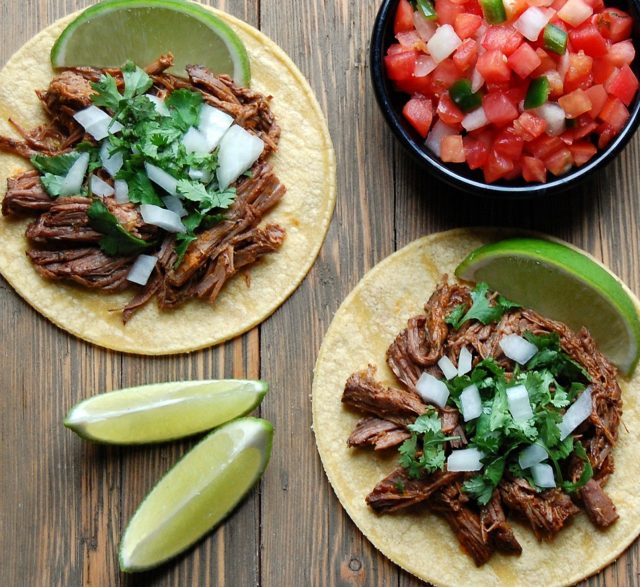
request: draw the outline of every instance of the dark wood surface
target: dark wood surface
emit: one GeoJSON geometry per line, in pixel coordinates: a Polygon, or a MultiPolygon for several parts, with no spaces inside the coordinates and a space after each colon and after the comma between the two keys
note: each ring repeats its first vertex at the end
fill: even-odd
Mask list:
{"type": "MultiPolygon", "coordinates": [[[[186,356],[143,358],[106,351],[77,340],[51,325],[18,297],[4,281],[0,281],[0,317],[2,328],[0,383],[0,585],[10,587],[35,586],[202,585],[293,587],[334,585],[407,587],[421,584],[375,551],[342,511],[322,471],[311,428],[311,388],[313,364],[324,333],[342,299],[372,265],[419,236],[458,226],[493,225],[542,230],[582,247],[610,265],[636,293],[640,293],[638,166],[640,137],[636,137],[616,161],[584,187],[566,195],[529,202],[507,202],[473,199],[435,182],[406,159],[383,122],[369,84],[368,42],[378,2],[347,0],[225,0],[211,3],[260,28],[283,48],[307,76],[327,117],[338,160],[338,197],[336,211],[324,247],[308,277],[292,297],[260,327],[225,345],[186,356]],[[62,417],[74,403],[95,393],[127,386],[183,378],[259,376],[271,382],[271,390],[259,412],[277,427],[272,460],[261,484],[226,523],[187,554],[153,572],[127,577],[118,571],[117,548],[124,526],[145,494],[193,441],[141,448],[106,448],[85,443],[63,428],[62,417]]],[[[26,0],[0,3],[0,64],[35,33],[63,15],[93,3],[85,0],[26,0]]],[[[611,587],[639,585],[638,543],[587,585],[611,587]]]]}

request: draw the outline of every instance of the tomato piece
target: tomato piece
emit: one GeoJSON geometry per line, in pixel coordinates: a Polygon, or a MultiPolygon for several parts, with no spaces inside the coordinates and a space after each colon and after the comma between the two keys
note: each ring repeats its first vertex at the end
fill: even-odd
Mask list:
{"type": "Polygon", "coordinates": [[[454,23],[454,29],[457,35],[463,40],[473,36],[480,27],[482,23],[482,17],[476,14],[464,13],[456,15],[454,23]]]}
{"type": "Polygon", "coordinates": [[[474,39],[466,38],[463,42],[456,50],[453,56],[453,60],[456,65],[462,72],[466,71],[474,65],[478,54],[478,44],[474,39]]]}
{"type": "Polygon", "coordinates": [[[544,183],[546,180],[546,168],[542,160],[534,157],[524,156],[522,159],[522,172],[523,178],[527,181],[544,183]]]}
{"type": "Polygon", "coordinates": [[[522,43],[508,58],[507,62],[509,66],[520,78],[524,79],[531,75],[533,71],[537,69],[542,64],[542,60],[533,48],[527,43],[522,43]]]}
{"type": "Polygon", "coordinates": [[[583,114],[590,111],[592,107],[592,104],[588,96],[584,90],[580,89],[577,89],[572,92],[566,94],[558,99],[559,105],[563,108],[568,119],[574,119],[583,114]]]}
{"type": "Polygon", "coordinates": [[[491,183],[503,177],[513,170],[514,166],[513,162],[497,153],[492,149],[489,153],[487,161],[483,167],[484,178],[487,183],[491,183]]]}
{"type": "Polygon", "coordinates": [[[525,11],[529,4],[533,5],[532,1],[527,2],[527,0],[503,0],[504,7],[507,18],[507,20],[511,22],[515,20],[521,13],[525,11]]]}
{"type": "Polygon", "coordinates": [[[493,50],[497,50],[508,56],[514,53],[517,48],[521,45],[523,38],[521,34],[510,25],[497,25],[495,26],[490,26],[486,32],[482,40],[482,46],[489,51],[493,50]]]}
{"type": "Polygon", "coordinates": [[[570,170],[573,164],[573,158],[570,150],[566,147],[562,147],[544,159],[544,163],[547,169],[555,176],[559,176],[570,170]]]}
{"type": "Polygon", "coordinates": [[[617,69],[608,58],[603,58],[601,59],[595,59],[593,62],[592,72],[593,76],[593,80],[595,84],[604,84],[607,80],[617,69]]]}
{"type": "Polygon", "coordinates": [[[514,161],[521,157],[524,144],[523,138],[516,133],[513,128],[506,128],[498,133],[493,144],[493,149],[500,155],[514,161]]]}
{"type": "Polygon", "coordinates": [[[606,56],[606,60],[614,66],[616,67],[620,67],[624,65],[630,65],[633,61],[635,57],[635,50],[631,41],[629,40],[625,40],[614,44],[609,47],[609,50],[606,56]]]}
{"type": "Polygon", "coordinates": [[[413,78],[418,53],[415,51],[406,51],[384,56],[384,59],[386,72],[389,79],[396,81],[407,80],[413,78]]]}
{"type": "Polygon", "coordinates": [[[489,50],[478,57],[476,68],[486,82],[509,82],[511,75],[511,71],[507,64],[506,56],[501,51],[495,50],[489,50]]]}
{"type": "Polygon", "coordinates": [[[591,6],[595,14],[596,13],[600,11],[604,8],[604,0],[585,0],[586,3],[591,6]]]}
{"type": "Polygon", "coordinates": [[[514,131],[522,137],[524,141],[530,141],[542,135],[545,131],[547,127],[547,122],[542,118],[529,111],[525,111],[514,121],[513,125],[514,131]]]}
{"type": "Polygon", "coordinates": [[[517,109],[520,103],[525,99],[529,85],[528,82],[519,82],[513,85],[503,92],[507,97],[514,105],[517,109]]]}
{"type": "Polygon", "coordinates": [[[414,94],[416,93],[426,95],[430,95],[432,86],[430,76],[418,77],[413,76],[403,80],[397,80],[393,83],[396,89],[401,92],[405,92],[409,94],[414,94]]]}
{"type": "Polygon", "coordinates": [[[564,144],[560,137],[544,134],[536,139],[527,143],[526,148],[527,152],[538,158],[543,160],[556,151],[562,148],[564,144]]]}
{"type": "Polygon", "coordinates": [[[456,17],[466,11],[463,5],[454,3],[450,0],[435,0],[435,9],[438,16],[438,20],[439,24],[448,24],[454,26],[456,17]]]}
{"type": "Polygon", "coordinates": [[[480,168],[486,164],[489,156],[489,147],[484,141],[467,135],[468,136],[463,137],[463,143],[465,158],[470,169],[474,170],[480,168]]]}
{"type": "Polygon", "coordinates": [[[402,53],[407,51],[411,51],[412,49],[404,46],[399,43],[395,43],[391,45],[390,45],[388,49],[387,50],[387,55],[393,55],[398,53],[402,53]]]}
{"type": "Polygon", "coordinates": [[[538,77],[552,70],[556,71],[557,65],[553,58],[543,49],[538,47],[536,49],[536,53],[540,59],[541,63],[539,67],[533,72],[533,77],[538,77]]]}
{"type": "Polygon", "coordinates": [[[618,42],[630,38],[633,25],[632,17],[627,13],[617,8],[608,7],[594,17],[595,24],[602,36],[614,42],[618,42]]]}
{"type": "Polygon", "coordinates": [[[440,119],[443,122],[448,125],[458,125],[463,119],[465,115],[452,100],[447,91],[440,98],[437,109],[437,114],[440,119]]]}
{"type": "Polygon", "coordinates": [[[568,147],[572,155],[573,161],[576,166],[581,166],[591,159],[597,152],[597,148],[589,141],[581,141],[572,144],[568,147]]]}
{"type": "Polygon", "coordinates": [[[461,73],[451,58],[442,61],[430,75],[429,78],[431,82],[430,87],[430,93],[437,97],[439,97],[456,81],[461,78],[461,73]]]}
{"type": "Polygon", "coordinates": [[[569,31],[569,38],[574,51],[583,50],[585,54],[595,57],[604,57],[608,51],[608,46],[605,39],[594,25],[588,20],[579,27],[569,31]]]}
{"type": "Polygon", "coordinates": [[[548,71],[544,74],[549,82],[549,98],[556,98],[564,94],[564,85],[563,80],[559,72],[554,70],[550,70],[552,71],[548,71]]]}
{"type": "Polygon", "coordinates": [[[574,54],[570,54],[569,59],[569,67],[565,75],[564,84],[564,91],[567,93],[579,88],[585,89],[592,85],[593,79],[591,72],[593,65],[593,58],[582,51],[574,54]]]}
{"type": "Polygon", "coordinates": [[[407,32],[415,29],[413,18],[413,8],[408,0],[400,0],[396,12],[394,22],[394,36],[401,32],[407,32]]]}
{"type": "Polygon", "coordinates": [[[416,30],[406,32],[401,32],[396,35],[397,39],[402,46],[408,49],[414,49],[422,53],[427,53],[427,46],[416,30]]]}
{"type": "Polygon", "coordinates": [[[604,123],[598,127],[598,148],[601,149],[605,148],[608,144],[617,134],[616,130],[607,123],[604,123]]]}
{"type": "Polygon", "coordinates": [[[592,107],[589,114],[594,120],[598,115],[602,109],[607,100],[607,92],[602,84],[597,84],[585,90],[585,92],[591,101],[592,107]]]}
{"type": "Polygon", "coordinates": [[[610,126],[614,130],[616,134],[622,129],[628,120],[630,115],[626,107],[620,99],[616,97],[610,96],[598,116],[598,118],[610,126]]]}
{"type": "Polygon", "coordinates": [[[558,10],[557,16],[566,23],[574,27],[578,27],[593,15],[593,8],[583,0],[568,0],[560,10],[558,10]]]}
{"type": "Polygon", "coordinates": [[[631,69],[628,65],[624,65],[616,74],[608,79],[604,85],[606,91],[610,94],[618,98],[628,107],[635,96],[638,89],[639,83],[637,78],[631,69]]]}
{"type": "Polygon", "coordinates": [[[433,108],[431,100],[423,96],[416,95],[407,102],[403,108],[402,113],[405,118],[416,130],[425,139],[433,121],[433,108]]]}
{"type": "Polygon", "coordinates": [[[518,117],[518,110],[515,105],[511,102],[505,94],[498,92],[487,93],[483,98],[483,107],[488,120],[499,128],[506,125],[518,117]]]}
{"type": "Polygon", "coordinates": [[[465,154],[463,144],[463,139],[461,135],[451,135],[443,137],[441,144],[441,152],[440,157],[443,162],[461,163],[465,162],[465,154]]]}

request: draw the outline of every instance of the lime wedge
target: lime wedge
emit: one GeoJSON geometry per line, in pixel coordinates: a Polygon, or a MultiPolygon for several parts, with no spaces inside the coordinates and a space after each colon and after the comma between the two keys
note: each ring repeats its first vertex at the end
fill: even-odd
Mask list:
{"type": "Polygon", "coordinates": [[[584,326],[589,330],[601,351],[627,376],[634,370],[639,357],[640,322],[634,302],[617,278],[600,264],[576,250],[555,242],[530,238],[516,238],[502,241],[484,246],[472,252],[454,271],[459,278],[472,281],[485,281],[491,287],[513,301],[536,310],[547,317],[561,321],[576,330],[584,326]]]}
{"type": "Polygon", "coordinates": [[[85,439],[114,444],[135,444],[167,441],[209,430],[223,423],[248,413],[260,404],[268,389],[268,384],[262,381],[240,380],[207,380],[203,381],[174,382],[133,387],[95,396],[78,404],[71,409],[64,420],[64,425],[85,439]]]}
{"type": "Polygon", "coordinates": [[[185,75],[185,66],[189,64],[204,65],[217,74],[228,74],[240,85],[248,85],[250,78],[249,58],[242,42],[235,32],[220,18],[211,11],[195,3],[181,0],[105,0],[82,12],[76,19],[67,26],[55,43],[51,52],[52,67],[70,67],[86,65],[101,67],[120,66],[130,59],[142,67],[150,63],[164,53],[172,52],[175,58],[174,66],[169,70],[177,75],[185,75]]]}
{"type": "Polygon", "coordinates": [[[255,418],[242,418],[229,423],[213,432],[193,448],[162,478],[144,500],[129,523],[120,545],[120,568],[126,572],[140,571],[156,566],[186,549],[221,521],[239,502],[260,478],[269,461],[272,445],[273,427],[268,421],[255,418]]]}

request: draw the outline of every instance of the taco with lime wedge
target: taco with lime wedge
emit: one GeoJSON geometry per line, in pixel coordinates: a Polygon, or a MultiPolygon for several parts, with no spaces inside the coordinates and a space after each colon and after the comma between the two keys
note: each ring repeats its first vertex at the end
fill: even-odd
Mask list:
{"type": "MultiPolygon", "coordinates": [[[[633,489],[640,467],[634,455],[635,430],[640,421],[640,414],[634,394],[640,384],[638,373],[622,378],[586,329],[572,330],[567,325],[506,298],[483,283],[471,284],[455,280],[454,270],[474,249],[500,239],[499,232],[458,230],[419,239],[370,270],[338,310],[324,340],[315,370],[313,397],[314,432],[323,465],[336,494],[354,522],[382,553],[411,573],[435,585],[570,585],[596,572],[615,559],[640,534],[640,521],[633,489]]],[[[624,289],[634,308],[636,321],[639,303],[624,289]]]]}
{"type": "Polygon", "coordinates": [[[215,15],[233,27],[247,49],[252,68],[251,87],[239,86],[228,75],[216,75],[204,66],[190,65],[181,73],[168,70],[175,64],[172,53],[161,55],[152,63],[103,68],[82,66],[56,71],[35,56],[48,54],[52,44],[71,19],[54,24],[21,48],[0,73],[3,89],[0,93],[0,182],[7,185],[2,202],[0,272],[23,298],[55,323],[75,335],[110,349],[146,354],[184,352],[222,342],[256,325],[277,308],[301,281],[315,259],[327,229],[334,203],[335,177],[333,153],[323,117],[307,83],[282,51],[258,31],[216,10],[215,15]],[[28,79],[18,74],[26,60],[33,64],[28,79]]]}

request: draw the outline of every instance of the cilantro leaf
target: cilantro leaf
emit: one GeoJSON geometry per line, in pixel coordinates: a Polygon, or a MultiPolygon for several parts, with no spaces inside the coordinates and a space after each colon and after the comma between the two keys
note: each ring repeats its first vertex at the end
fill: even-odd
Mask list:
{"type": "Polygon", "coordinates": [[[416,419],[414,423],[407,426],[409,430],[418,434],[428,434],[437,435],[441,430],[441,423],[437,413],[433,411],[429,411],[416,419]]]}
{"type": "Polygon", "coordinates": [[[446,323],[452,326],[456,329],[458,329],[462,323],[462,319],[466,311],[466,306],[463,304],[457,304],[454,308],[448,315],[445,319],[445,323],[446,323]]]}
{"type": "Polygon", "coordinates": [[[44,173],[40,178],[41,183],[49,195],[53,197],[60,196],[65,178],[66,177],[48,173],[44,173]]]}
{"type": "Polygon", "coordinates": [[[520,307],[519,305],[510,301],[503,296],[499,295],[491,302],[487,295],[489,291],[489,287],[487,283],[483,282],[479,282],[471,293],[472,302],[472,306],[463,316],[459,317],[461,313],[458,306],[452,311],[446,319],[447,323],[451,324],[454,329],[459,329],[463,323],[469,320],[478,320],[483,324],[487,324],[498,321],[509,309],[520,307]]]}
{"type": "Polygon", "coordinates": [[[172,92],[165,101],[171,112],[171,117],[180,128],[185,131],[190,127],[195,127],[198,125],[200,109],[202,104],[203,99],[201,94],[184,89],[179,89],[172,92]]]}
{"type": "Polygon", "coordinates": [[[593,476],[593,469],[585,449],[581,442],[576,442],[574,450],[575,454],[583,461],[583,469],[579,479],[575,482],[565,481],[561,483],[562,489],[567,492],[575,492],[586,484],[593,476]]]}
{"type": "Polygon", "coordinates": [[[191,201],[198,202],[200,211],[204,213],[214,208],[226,209],[232,204],[235,199],[236,193],[235,189],[231,188],[220,192],[214,192],[208,191],[204,185],[200,182],[183,179],[178,181],[177,186],[177,190],[182,196],[191,201]]]}
{"type": "Polygon", "coordinates": [[[127,181],[129,192],[129,201],[138,204],[151,204],[159,206],[165,206],[156,192],[151,182],[145,172],[141,169],[128,169],[125,167],[117,174],[117,178],[127,181]]]}
{"type": "Polygon", "coordinates": [[[486,505],[490,500],[494,491],[502,479],[505,467],[506,456],[502,456],[494,459],[491,463],[486,465],[481,475],[479,475],[468,480],[463,484],[463,491],[469,494],[477,500],[479,504],[486,505]]]}
{"type": "Polygon", "coordinates": [[[65,176],[75,162],[80,157],[80,152],[76,151],[72,151],[70,152],[55,156],[37,155],[32,156],[30,160],[32,164],[40,173],[44,174],[46,173],[61,176],[65,176]]]}
{"type": "Polygon", "coordinates": [[[398,450],[400,454],[399,462],[401,467],[403,467],[411,478],[418,478],[422,470],[416,456],[418,435],[412,433],[412,436],[401,444],[398,450]]]}
{"type": "Polygon", "coordinates": [[[92,82],[91,86],[97,93],[90,98],[95,106],[101,106],[109,109],[115,112],[119,109],[120,101],[124,98],[119,92],[117,88],[117,82],[115,78],[109,74],[103,74],[98,82],[92,82]]]}
{"type": "Polygon", "coordinates": [[[128,100],[143,93],[150,88],[153,82],[146,72],[129,60],[122,69],[125,87],[124,92],[124,99],[128,100]]]}
{"type": "Polygon", "coordinates": [[[99,243],[102,251],[111,256],[126,256],[135,254],[141,252],[156,243],[148,242],[136,237],[128,232],[118,221],[116,217],[111,213],[102,201],[98,200],[94,200],[88,210],[89,223],[95,230],[104,234],[99,243]]]}

